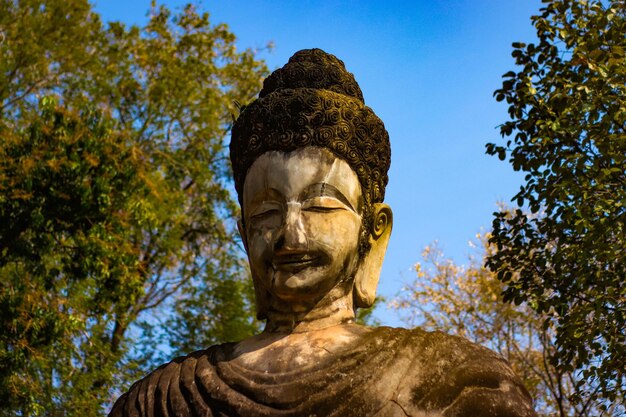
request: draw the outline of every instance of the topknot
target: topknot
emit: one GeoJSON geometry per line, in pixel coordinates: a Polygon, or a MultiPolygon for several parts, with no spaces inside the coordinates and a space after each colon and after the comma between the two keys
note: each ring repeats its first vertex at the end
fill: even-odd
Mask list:
{"type": "Polygon", "coordinates": [[[284,89],[311,88],[332,91],[358,100],[364,104],[363,94],[352,73],[347,71],[343,62],[333,55],[327,53],[320,49],[315,48],[298,51],[289,60],[285,66],[273,72],[263,83],[263,88],[259,94],[260,99],[271,93],[284,89]]]}

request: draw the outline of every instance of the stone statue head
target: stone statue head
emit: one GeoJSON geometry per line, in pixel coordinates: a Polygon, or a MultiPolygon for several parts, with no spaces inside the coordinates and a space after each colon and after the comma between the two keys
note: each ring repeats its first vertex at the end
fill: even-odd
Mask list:
{"type": "Polygon", "coordinates": [[[243,108],[233,127],[230,154],[242,216],[239,226],[249,259],[257,298],[257,314],[260,319],[267,318],[268,310],[282,304],[295,309],[301,308],[300,303],[328,303],[349,296],[354,308],[372,306],[392,223],[391,209],[383,203],[390,162],[390,146],[388,134],[382,122],[364,102],[362,93],[352,74],[346,71],[343,62],[319,49],[297,51],[285,66],[272,73],[266,80],[258,98],[243,108]]]}

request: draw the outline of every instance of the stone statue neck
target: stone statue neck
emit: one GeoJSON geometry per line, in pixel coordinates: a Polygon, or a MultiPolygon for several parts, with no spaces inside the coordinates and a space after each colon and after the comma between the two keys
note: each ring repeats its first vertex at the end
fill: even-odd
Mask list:
{"type": "Polygon", "coordinates": [[[354,323],[355,317],[352,290],[350,292],[339,297],[333,297],[331,293],[325,297],[314,305],[308,307],[306,304],[290,305],[297,308],[284,309],[285,301],[276,300],[276,303],[270,303],[270,307],[267,313],[267,322],[264,331],[272,333],[298,333],[319,330],[341,324],[354,323]],[[273,305],[278,305],[284,308],[272,308],[273,305]]]}

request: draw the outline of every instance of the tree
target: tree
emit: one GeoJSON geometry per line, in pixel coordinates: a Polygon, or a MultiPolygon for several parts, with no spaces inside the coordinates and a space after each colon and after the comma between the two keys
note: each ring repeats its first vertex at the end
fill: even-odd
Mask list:
{"type": "Polygon", "coordinates": [[[153,6],[148,24],[142,28],[112,22],[105,28],[86,0],[1,1],[0,6],[0,308],[0,413],[11,415],[99,415],[115,396],[160,358],[200,348],[209,343],[238,339],[252,333],[258,326],[252,317],[251,288],[235,236],[234,219],[238,211],[230,193],[230,172],[224,145],[236,102],[246,103],[258,89],[267,67],[249,50],[237,52],[234,36],[225,25],[211,25],[207,14],[188,6],[174,16],[167,8],[153,6]]]}
{"type": "Polygon", "coordinates": [[[406,286],[391,305],[405,316],[405,320],[410,326],[421,325],[430,330],[439,330],[458,335],[493,349],[506,358],[529,390],[535,402],[536,410],[540,415],[566,417],[611,416],[619,410],[619,406],[613,405],[603,412],[603,402],[589,397],[575,402],[569,398],[578,398],[575,393],[592,388],[572,370],[562,370],[552,365],[549,359],[556,349],[554,326],[544,326],[545,316],[537,313],[525,303],[518,305],[503,302],[502,295],[504,284],[496,279],[495,275],[483,266],[485,257],[493,254],[494,247],[487,242],[489,235],[478,235],[478,244],[479,252],[477,257],[470,257],[468,266],[458,265],[446,258],[436,244],[426,247],[422,254],[422,261],[415,266],[417,277],[414,282],[406,286]]]}
{"type": "Polygon", "coordinates": [[[519,69],[505,74],[501,89],[495,91],[496,100],[507,102],[510,120],[501,125],[500,132],[507,140],[505,145],[487,144],[487,153],[508,159],[515,170],[526,172],[525,183],[514,197],[521,209],[511,212],[495,213],[491,241],[498,249],[487,258],[487,264],[506,285],[505,300],[517,303],[526,302],[539,314],[546,314],[546,326],[555,326],[557,350],[551,358],[562,371],[579,370],[598,390],[585,395],[600,396],[610,402],[623,401],[626,384],[626,287],[624,279],[626,272],[626,66],[625,58],[626,4],[622,1],[545,0],[541,14],[532,18],[537,34],[537,43],[514,43],[512,54],[519,69]],[[538,215],[530,216],[522,207],[538,215]]]}
{"type": "Polygon", "coordinates": [[[132,223],[126,214],[137,197],[146,195],[148,190],[139,178],[140,164],[123,136],[111,133],[110,122],[95,114],[74,115],[51,107],[26,133],[18,134],[3,130],[4,143],[0,151],[2,169],[0,211],[2,222],[2,257],[0,261],[2,325],[0,357],[2,361],[2,405],[23,415],[37,415],[68,393],[54,394],[70,385],[73,398],[63,402],[63,406],[84,408],[84,401],[103,401],[93,385],[109,385],[118,358],[111,339],[106,337],[107,316],[117,309],[128,308],[141,293],[142,287],[134,271],[139,266],[128,235],[132,223]]]}

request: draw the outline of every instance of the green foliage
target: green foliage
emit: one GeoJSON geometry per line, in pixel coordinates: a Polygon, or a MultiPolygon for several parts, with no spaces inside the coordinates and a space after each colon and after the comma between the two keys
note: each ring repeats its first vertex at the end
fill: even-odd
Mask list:
{"type": "Polygon", "coordinates": [[[39,410],[48,410],[63,397],[63,406],[85,411],[106,399],[107,391],[102,388],[110,384],[119,355],[107,327],[111,317],[129,309],[143,292],[135,249],[129,240],[132,222],[127,214],[134,201],[148,195],[149,190],[139,177],[141,162],[125,137],[112,129],[111,120],[89,111],[78,115],[54,108],[54,102],[29,129],[16,134],[2,129],[3,144],[0,150],[0,221],[2,225],[0,269],[0,351],[1,377],[0,403],[25,415],[37,415],[39,410]]]}
{"type": "Polygon", "coordinates": [[[585,395],[599,396],[612,403],[624,400],[626,359],[626,227],[626,5],[623,0],[603,1],[546,1],[540,15],[533,17],[539,43],[514,43],[512,53],[519,70],[505,73],[502,88],[494,93],[496,100],[508,102],[510,120],[501,126],[501,135],[509,138],[505,146],[487,144],[487,152],[502,159],[508,155],[513,168],[526,173],[525,183],[513,199],[533,213],[528,214],[521,210],[496,213],[492,242],[498,250],[488,258],[487,264],[506,285],[505,299],[517,303],[526,302],[540,314],[546,314],[546,326],[555,326],[557,350],[551,359],[564,371],[577,370],[598,389],[585,395]]]}
{"type": "Polygon", "coordinates": [[[153,7],[148,24],[143,29],[112,22],[105,28],[86,0],[0,1],[0,261],[0,415],[100,415],[108,403],[140,375],[160,360],[217,342],[238,339],[255,331],[258,326],[253,319],[252,291],[235,237],[234,220],[237,209],[230,193],[230,173],[224,146],[235,102],[248,102],[267,71],[250,50],[237,52],[234,35],[223,25],[212,26],[206,13],[201,14],[189,5],[176,15],[164,7],[153,7]]]}
{"type": "Polygon", "coordinates": [[[232,257],[222,256],[221,259],[211,259],[211,265],[206,265],[210,270],[209,274],[217,278],[213,280],[196,280],[189,286],[185,288],[185,297],[177,298],[173,303],[176,314],[169,317],[164,328],[164,336],[175,353],[180,355],[204,348],[217,343],[240,341],[251,334],[255,329],[255,322],[251,322],[251,316],[254,312],[249,308],[248,301],[254,299],[254,291],[249,281],[235,280],[228,278],[234,274],[240,274],[244,261],[239,264],[233,264],[232,257]]]}

